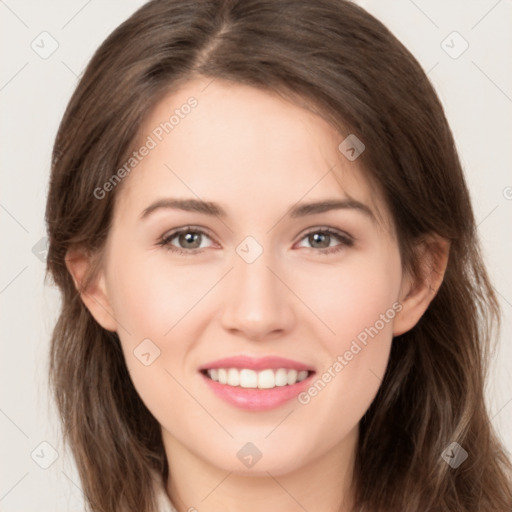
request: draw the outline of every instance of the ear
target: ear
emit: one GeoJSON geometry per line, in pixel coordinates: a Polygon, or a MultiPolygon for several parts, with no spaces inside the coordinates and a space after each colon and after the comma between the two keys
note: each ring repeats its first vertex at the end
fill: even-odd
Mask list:
{"type": "Polygon", "coordinates": [[[448,262],[450,245],[449,241],[436,235],[432,235],[425,239],[417,246],[419,269],[420,276],[405,275],[402,284],[399,301],[403,307],[395,317],[393,335],[398,336],[410,330],[415,326],[427,309],[442,283],[448,262]]]}
{"type": "Polygon", "coordinates": [[[75,249],[67,252],[65,259],[66,266],[72,277],[83,302],[92,315],[101,326],[107,330],[117,332],[117,323],[114,317],[112,308],[109,301],[105,280],[104,272],[102,268],[98,269],[89,281],[88,274],[96,262],[83,250],[75,249]]]}

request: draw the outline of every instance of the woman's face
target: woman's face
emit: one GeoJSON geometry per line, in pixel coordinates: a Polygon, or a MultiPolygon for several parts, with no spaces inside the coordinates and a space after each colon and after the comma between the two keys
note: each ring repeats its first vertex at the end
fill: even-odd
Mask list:
{"type": "Polygon", "coordinates": [[[242,85],[215,80],[191,82],[162,101],[147,118],[117,201],[101,278],[111,316],[102,325],[118,332],[133,383],[148,408],[161,425],[167,455],[185,453],[225,471],[284,474],[321,458],[354,451],[358,423],[376,395],[387,364],[393,334],[401,305],[402,269],[398,247],[387,210],[366,179],[356,159],[351,161],[338,147],[344,139],[320,117],[273,94],[242,85]],[[305,206],[325,202],[339,203],[339,207],[305,206]],[[186,201],[183,208],[170,206],[173,200],[186,201]]]}

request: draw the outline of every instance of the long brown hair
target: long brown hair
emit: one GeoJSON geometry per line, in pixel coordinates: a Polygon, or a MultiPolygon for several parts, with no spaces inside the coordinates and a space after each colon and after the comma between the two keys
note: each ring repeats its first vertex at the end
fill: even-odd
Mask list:
{"type": "Polygon", "coordinates": [[[62,309],[51,340],[50,380],[63,425],[65,439],[73,451],[88,504],[93,511],[154,510],[151,475],[156,471],[165,483],[169,473],[159,425],[141,401],[129,377],[117,334],[103,329],[85,307],[64,262],[68,249],[84,247],[94,259],[89,278],[97,270],[112,218],[114,202],[123,182],[99,200],[93,192],[111,179],[129,151],[149,110],[164,96],[189,79],[201,76],[228,80],[279,93],[317,112],[344,136],[353,132],[367,147],[359,158],[367,176],[383,196],[396,226],[404,268],[419,271],[414,247],[432,233],[452,242],[444,280],[426,313],[412,330],[394,339],[389,364],[378,394],[360,423],[360,436],[353,483],[357,501],[355,510],[416,512],[453,511],[503,512],[512,510],[511,465],[491,425],[484,398],[484,379],[499,318],[498,303],[482,262],[471,203],[452,135],[436,93],[417,61],[384,25],[359,7],[345,0],[152,0],[137,11],[104,41],[89,63],[69,103],[55,141],[46,214],[49,243],[47,270],[62,293],[62,309]],[[440,455],[454,441],[469,453],[467,460],[455,470],[440,455]]]}

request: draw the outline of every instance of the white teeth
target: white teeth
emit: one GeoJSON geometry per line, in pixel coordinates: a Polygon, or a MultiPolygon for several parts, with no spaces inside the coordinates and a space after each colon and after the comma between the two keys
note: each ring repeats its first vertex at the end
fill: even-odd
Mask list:
{"type": "MultiPolygon", "coordinates": [[[[227,382],[227,373],[226,369],[218,369],[218,379],[219,383],[224,384],[228,383],[227,382]]],[[[210,376],[213,380],[213,376],[211,375],[210,376]]]]}
{"type": "MultiPolygon", "coordinates": [[[[258,373],[253,370],[247,369],[243,369],[239,371],[239,383],[240,387],[247,388],[254,388],[258,387],[258,373]]],[[[238,373],[238,369],[230,369],[234,371],[238,373]]]]}
{"type": "Polygon", "coordinates": [[[258,388],[261,389],[269,389],[275,387],[275,378],[274,371],[270,369],[262,371],[258,373],[258,388]]]}
{"type": "Polygon", "coordinates": [[[276,371],[275,376],[275,382],[276,386],[283,386],[287,385],[288,381],[288,376],[287,378],[288,373],[286,369],[281,368],[276,371]]]}
{"type": "Polygon", "coordinates": [[[287,374],[287,381],[288,385],[290,385],[294,384],[297,380],[298,373],[297,370],[289,370],[287,374]]]}
{"type": "Polygon", "coordinates": [[[250,369],[223,368],[211,369],[207,370],[207,374],[211,379],[220,383],[235,387],[249,388],[270,389],[279,386],[292,385],[307,378],[309,372],[305,370],[298,371],[294,369],[289,370],[282,368],[276,370],[270,369],[266,369],[258,372],[250,369]]]}
{"type": "Polygon", "coordinates": [[[239,372],[235,369],[232,368],[227,370],[227,384],[231,386],[238,386],[240,383],[240,377],[239,372]]]}
{"type": "Polygon", "coordinates": [[[302,370],[303,371],[299,371],[297,377],[297,381],[299,382],[305,379],[308,375],[308,371],[302,370]]]}

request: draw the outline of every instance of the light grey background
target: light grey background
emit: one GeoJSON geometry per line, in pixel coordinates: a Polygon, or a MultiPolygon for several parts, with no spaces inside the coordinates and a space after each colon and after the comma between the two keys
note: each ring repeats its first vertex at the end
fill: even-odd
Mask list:
{"type": "MultiPolygon", "coordinates": [[[[44,214],[52,144],[67,102],[88,60],[105,37],[144,2],[140,0],[58,0],[46,1],[0,0],[0,103],[2,114],[0,127],[1,153],[0,223],[1,229],[0,301],[1,321],[0,432],[0,512],[82,511],[83,496],[73,462],[63,450],[57,416],[48,399],[46,370],[49,336],[57,316],[59,298],[56,289],[43,286],[44,264],[44,214]],[[56,43],[58,47],[51,56],[46,55],[56,43]]],[[[384,22],[418,59],[436,88],[443,103],[456,140],[471,192],[486,260],[503,308],[503,325],[500,343],[486,391],[492,420],[508,449],[512,452],[512,347],[510,342],[512,302],[511,241],[512,179],[511,170],[512,116],[512,6],[510,0],[429,1],[423,0],[371,0],[357,2],[384,22]]]]}

